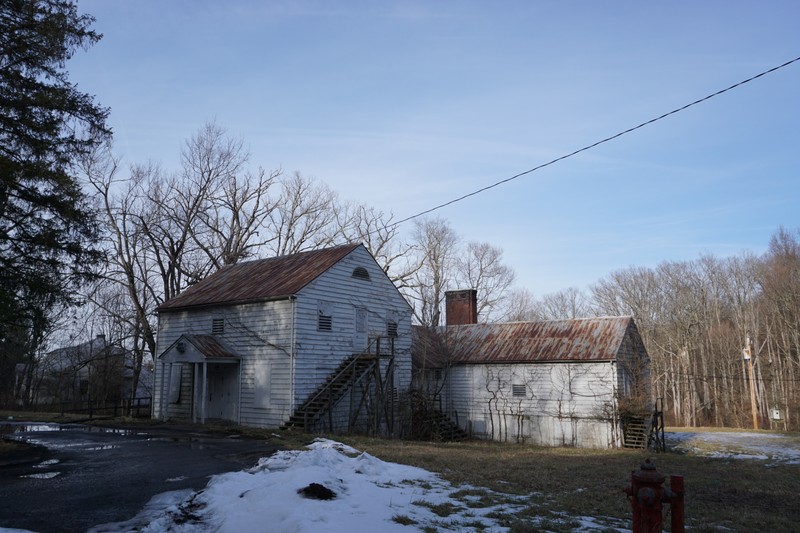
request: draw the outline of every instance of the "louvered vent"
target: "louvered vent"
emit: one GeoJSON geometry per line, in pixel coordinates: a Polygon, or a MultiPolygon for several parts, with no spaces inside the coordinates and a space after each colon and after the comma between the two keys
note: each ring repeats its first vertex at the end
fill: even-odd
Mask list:
{"type": "Polygon", "coordinates": [[[357,267],[353,270],[352,277],[355,278],[360,279],[368,281],[370,280],[370,276],[368,271],[363,267],[357,267]]]}
{"type": "Polygon", "coordinates": [[[318,302],[318,331],[332,331],[332,304],[325,302],[318,302]]]}
{"type": "Polygon", "coordinates": [[[213,318],[212,321],[212,335],[222,335],[224,332],[224,318],[213,318]]]}

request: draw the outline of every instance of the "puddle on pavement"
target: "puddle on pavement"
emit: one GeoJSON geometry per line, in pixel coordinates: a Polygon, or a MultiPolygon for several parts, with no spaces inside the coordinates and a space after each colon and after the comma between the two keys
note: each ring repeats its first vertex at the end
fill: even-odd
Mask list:
{"type": "Polygon", "coordinates": [[[40,423],[16,422],[0,422],[0,436],[12,435],[20,433],[45,432],[61,431],[62,426],[58,424],[40,423]]]}
{"type": "Polygon", "coordinates": [[[60,459],[49,459],[51,460],[46,460],[36,465],[34,465],[34,468],[44,468],[60,463],[60,459]]]}
{"type": "Polygon", "coordinates": [[[0,437],[5,436],[12,436],[16,434],[67,431],[77,431],[89,433],[99,433],[125,436],[140,435],[147,435],[147,433],[130,429],[109,428],[94,426],[74,424],[42,423],[19,422],[9,421],[2,421],[0,424],[0,437]]]}
{"type": "Polygon", "coordinates": [[[51,479],[56,477],[61,474],[57,470],[52,472],[36,473],[33,474],[21,475],[20,478],[39,479],[51,479]]]}
{"type": "Polygon", "coordinates": [[[166,442],[188,444],[191,450],[204,450],[210,447],[207,440],[200,441],[202,440],[192,437],[153,437],[146,439],[150,442],[166,442]]]}
{"type": "Polygon", "coordinates": [[[83,431],[119,435],[125,436],[138,435],[146,435],[146,432],[137,431],[129,429],[109,428],[100,427],[96,426],[79,426],[83,431]]]}
{"type": "Polygon", "coordinates": [[[106,444],[108,445],[103,445],[85,448],[86,451],[96,451],[111,450],[119,448],[119,446],[118,445],[110,444],[106,444]]]}

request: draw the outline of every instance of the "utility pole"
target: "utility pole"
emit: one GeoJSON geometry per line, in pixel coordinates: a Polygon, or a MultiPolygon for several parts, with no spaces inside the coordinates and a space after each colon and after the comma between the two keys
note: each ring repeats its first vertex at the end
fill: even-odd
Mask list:
{"type": "Polygon", "coordinates": [[[757,410],[755,391],[755,380],[753,370],[751,343],[750,337],[746,336],[746,346],[742,351],[744,360],[747,362],[749,382],[750,386],[750,392],[751,408],[753,420],[753,429],[759,429],[758,423],[757,410]]]}

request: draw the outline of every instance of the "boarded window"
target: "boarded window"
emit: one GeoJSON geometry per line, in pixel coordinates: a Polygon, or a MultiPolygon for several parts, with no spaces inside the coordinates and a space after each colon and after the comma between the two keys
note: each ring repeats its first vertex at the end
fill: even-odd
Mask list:
{"type": "Polygon", "coordinates": [[[357,333],[367,334],[367,310],[364,308],[356,308],[355,313],[355,328],[357,333]]]}
{"type": "Polygon", "coordinates": [[[352,277],[358,279],[369,281],[370,277],[369,272],[363,267],[356,267],[352,273],[352,277]]]}
{"type": "Polygon", "coordinates": [[[212,335],[222,335],[224,332],[224,318],[214,318],[212,321],[212,335]]]}
{"type": "Polygon", "coordinates": [[[486,420],[472,420],[468,422],[468,428],[470,431],[472,433],[480,435],[486,435],[486,420]]]}
{"type": "Polygon", "coordinates": [[[526,397],[526,388],[524,384],[512,384],[512,393],[514,397],[526,397]]]}
{"type": "Polygon", "coordinates": [[[321,300],[318,304],[318,331],[332,331],[332,304],[328,302],[323,302],[321,300]]]}

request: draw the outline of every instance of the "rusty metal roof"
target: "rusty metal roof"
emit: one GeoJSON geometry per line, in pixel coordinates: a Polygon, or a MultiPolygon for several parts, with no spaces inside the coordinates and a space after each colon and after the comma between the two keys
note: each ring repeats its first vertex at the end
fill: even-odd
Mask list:
{"type": "MultiPolygon", "coordinates": [[[[614,361],[629,327],[635,327],[631,316],[565,320],[462,325],[450,326],[438,330],[438,347],[432,347],[429,334],[427,343],[426,366],[439,366],[447,360],[454,364],[477,364],[574,361],[614,361]]],[[[415,360],[420,361],[420,354],[415,354],[415,360]]],[[[418,331],[417,338],[423,338],[423,334],[418,331]]]]}
{"type": "Polygon", "coordinates": [[[361,245],[357,243],[329,248],[226,266],[159,306],[157,310],[161,312],[211,305],[226,305],[281,298],[294,295],[305,286],[361,245]]]}
{"type": "Polygon", "coordinates": [[[191,335],[185,334],[180,338],[184,338],[197,348],[197,349],[206,359],[227,359],[225,358],[239,359],[239,357],[222,345],[218,339],[211,335],[191,335]]]}

